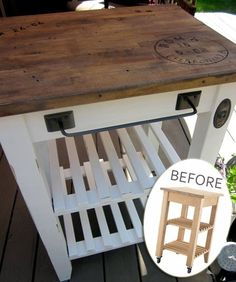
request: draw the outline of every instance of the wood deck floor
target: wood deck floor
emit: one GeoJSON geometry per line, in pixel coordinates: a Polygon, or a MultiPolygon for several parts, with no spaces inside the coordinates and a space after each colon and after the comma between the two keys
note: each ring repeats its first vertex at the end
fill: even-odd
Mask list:
{"type": "MultiPolygon", "coordinates": [[[[0,152],[0,249],[0,282],[46,282],[56,282],[58,279],[55,273],[29,213],[15,181],[4,154],[2,150],[0,152]]],[[[73,269],[71,281],[90,282],[114,282],[118,281],[127,282],[155,282],[159,281],[168,282],[195,282],[199,281],[203,282],[211,281],[210,277],[204,272],[191,278],[183,279],[178,279],[167,275],[159,270],[151,260],[146,250],[144,243],[135,245],[80,259],[73,261],[73,269]]],[[[164,122],[165,131],[172,141],[181,158],[185,158],[187,154],[189,143],[187,136],[180,121],[176,120],[164,122]]]]}

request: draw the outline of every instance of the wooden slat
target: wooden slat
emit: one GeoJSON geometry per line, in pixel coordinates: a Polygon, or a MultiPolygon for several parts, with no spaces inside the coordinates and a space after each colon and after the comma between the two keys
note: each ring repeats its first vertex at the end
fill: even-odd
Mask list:
{"type": "Polygon", "coordinates": [[[79,250],[76,256],[71,258],[71,259],[75,259],[95,254],[112,250],[131,245],[133,244],[142,242],[143,240],[137,238],[137,237],[134,230],[130,229],[126,231],[128,235],[132,240],[129,242],[123,243],[121,240],[119,232],[111,233],[112,247],[107,247],[105,248],[102,237],[101,236],[97,237],[94,238],[94,244],[96,245],[96,249],[92,251],[88,252],[86,246],[85,241],[78,241],[77,244],[77,249],[79,250]]]}
{"type": "Polygon", "coordinates": [[[112,242],[108,226],[106,222],[106,220],[103,209],[102,207],[96,207],[95,210],[99,226],[102,237],[104,244],[105,247],[110,247],[112,246],[112,242]]]}
{"type": "MultiPolygon", "coordinates": [[[[174,218],[169,220],[168,219],[167,224],[169,224],[174,225],[182,227],[189,229],[193,228],[192,227],[192,220],[184,218],[174,218]]],[[[199,232],[206,231],[213,228],[213,226],[207,223],[201,222],[200,221],[199,232]]]]}
{"type": "Polygon", "coordinates": [[[142,224],[133,202],[132,200],[126,200],[125,202],[132,222],[138,238],[143,238],[143,229],[142,224]]]}
{"type": "Polygon", "coordinates": [[[67,244],[68,246],[69,256],[71,257],[77,254],[76,242],[74,230],[73,225],[71,214],[65,214],[67,215],[63,215],[64,224],[65,228],[67,244]]]}
{"type": "Polygon", "coordinates": [[[75,143],[74,138],[67,138],[65,139],[67,148],[70,165],[70,169],[71,171],[74,188],[78,204],[83,204],[88,203],[88,201],[86,193],[86,189],[83,180],[83,175],[82,173],[78,155],[75,143]]]}
{"type": "Polygon", "coordinates": [[[144,208],[146,206],[147,198],[146,196],[142,196],[141,198],[140,196],[140,200],[144,208]]]}
{"type": "MultiPolygon", "coordinates": [[[[138,183],[136,175],[133,168],[127,155],[125,153],[123,156],[124,164],[125,162],[126,172],[127,176],[129,181],[137,181],[138,183]]],[[[143,187],[142,188],[143,190],[143,187]]]]}
{"type": "Polygon", "coordinates": [[[56,142],[55,140],[51,140],[48,142],[49,152],[50,171],[51,177],[51,185],[54,204],[54,205],[57,210],[57,211],[61,211],[65,210],[65,199],[64,201],[65,192],[64,188],[62,186],[61,178],[60,169],[57,151],[56,142]]]}
{"type": "Polygon", "coordinates": [[[149,160],[150,158],[151,163],[158,175],[161,175],[166,169],[158,155],[158,153],[155,148],[150,141],[148,137],[145,133],[142,126],[135,126],[134,129],[139,138],[145,153],[148,158],[149,160]]]}
{"type": "Polygon", "coordinates": [[[84,210],[79,212],[81,221],[81,223],[83,231],[85,242],[86,247],[88,252],[93,251],[95,250],[95,246],[91,229],[89,220],[88,215],[86,210],[84,210]]]}
{"type": "Polygon", "coordinates": [[[173,119],[171,120],[167,120],[163,122],[162,123],[162,130],[167,137],[169,141],[172,145],[176,151],[181,160],[187,158],[191,141],[191,136],[190,138],[189,132],[184,120],[182,119],[173,119]]]}
{"type": "Polygon", "coordinates": [[[123,170],[121,166],[120,167],[120,162],[118,158],[117,154],[108,131],[105,131],[100,133],[101,138],[107,155],[110,163],[111,168],[117,183],[122,194],[129,193],[130,191],[128,183],[123,170]]]}
{"type": "Polygon", "coordinates": [[[150,186],[150,180],[148,176],[145,173],[142,165],[136,151],[128,134],[126,130],[127,129],[122,128],[117,130],[119,136],[121,140],[122,144],[125,148],[126,152],[129,157],[131,164],[135,172],[137,178],[143,187],[146,188],[149,186],[150,186]]]}
{"type": "Polygon", "coordinates": [[[86,177],[88,182],[89,188],[89,190],[94,190],[96,187],[96,185],[94,177],[92,172],[92,168],[90,162],[86,162],[83,164],[86,177]]]}
{"type": "Polygon", "coordinates": [[[151,169],[147,163],[147,161],[145,157],[146,156],[143,156],[142,152],[138,152],[138,156],[141,161],[141,162],[143,166],[144,170],[149,177],[153,179],[149,179],[151,180],[149,181],[154,183],[156,179],[157,178],[153,176],[153,172],[154,174],[156,173],[152,170],[151,169]]]}
{"type": "Polygon", "coordinates": [[[163,132],[159,124],[155,123],[152,123],[151,126],[152,129],[161,146],[162,149],[165,153],[169,160],[172,164],[177,162],[180,161],[180,158],[166,136],[163,132]]]}
{"type": "MultiPolygon", "coordinates": [[[[187,255],[189,250],[190,244],[186,242],[176,240],[176,241],[171,242],[164,245],[164,249],[165,249],[178,253],[185,255],[187,255]]],[[[197,245],[195,253],[195,257],[197,257],[203,254],[208,252],[209,251],[205,248],[197,245]]]]}
{"type": "Polygon", "coordinates": [[[130,239],[128,233],[127,234],[126,229],[123,218],[118,205],[115,203],[110,205],[111,207],[112,213],[116,224],[117,230],[118,228],[119,235],[123,244],[130,242],[130,239]]]}
{"type": "Polygon", "coordinates": [[[106,182],[104,174],[100,164],[99,159],[95,146],[93,139],[91,135],[87,135],[83,136],[85,144],[89,158],[93,173],[97,188],[100,198],[105,198],[110,196],[109,187],[107,182],[106,182]]]}

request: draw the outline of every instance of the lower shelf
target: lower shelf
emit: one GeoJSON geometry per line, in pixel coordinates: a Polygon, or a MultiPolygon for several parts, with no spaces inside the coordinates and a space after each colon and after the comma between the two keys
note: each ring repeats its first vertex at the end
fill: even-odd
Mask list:
{"type": "Polygon", "coordinates": [[[143,230],[141,221],[143,216],[143,207],[146,201],[146,197],[139,199],[129,199],[122,202],[116,203],[101,207],[97,207],[93,209],[85,210],[72,214],[67,214],[63,215],[62,219],[65,232],[65,236],[67,241],[69,256],[71,260],[78,258],[103,252],[141,242],[143,241],[143,230]]]}
{"type": "MultiPolygon", "coordinates": [[[[164,245],[164,249],[175,252],[176,253],[182,254],[184,255],[188,255],[188,252],[190,247],[190,243],[184,242],[185,241],[180,241],[176,240],[176,241],[171,242],[164,245]]],[[[209,250],[201,246],[197,246],[196,249],[195,254],[195,258],[208,252],[209,250]]]]}

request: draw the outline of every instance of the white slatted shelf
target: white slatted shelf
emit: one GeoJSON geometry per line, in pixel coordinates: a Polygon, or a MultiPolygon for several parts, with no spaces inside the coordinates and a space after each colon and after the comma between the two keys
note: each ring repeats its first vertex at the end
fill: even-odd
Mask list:
{"type": "Polygon", "coordinates": [[[83,176],[76,148],[75,142],[73,138],[67,138],[65,139],[67,148],[70,165],[71,173],[75,191],[76,199],[79,205],[80,204],[87,203],[88,201],[86,193],[86,189],[83,180],[83,176]]]}
{"type": "MultiPolygon", "coordinates": [[[[122,247],[129,245],[138,243],[143,241],[142,224],[135,205],[133,200],[126,200],[125,204],[130,217],[130,221],[132,222],[132,226],[126,227],[127,215],[122,214],[120,205],[118,203],[114,203],[110,205],[110,209],[112,213],[116,227],[116,231],[110,231],[108,221],[109,223],[109,217],[106,217],[104,213],[103,207],[95,208],[95,212],[98,224],[100,231],[100,236],[93,236],[91,229],[90,222],[88,216],[87,211],[79,212],[83,235],[83,239],[76,241],[74,234],[75,233],[74,228],[77,228],[73,225],[71,213],[63,216],[65,229],[66,239],[67,239],[69,255],[70,259],[74,259],[122,247]]],[[[141,212],[143,214],[143,208],[141,212]]]]}
{"type": "Polygon", "coordinates": [[[115,148],[114,141],[111,137],[110,132],[106,131],[98,133],[105,151],[107,159],[100,159],[92,134],[83,135],[83,144],[88,160],[82,163],[77,153],[76,145],[81,146],[75,142],[82,142],[81,139],[77,140],[73,138],[65,138],[65,143],[68,155],[69,167],[65,168],[61,167],[59,160],[59,152],[55,141],[49,141],[49,152],[51,175],[51,184],[54,209],[56,216],[98,207],[110,204],[112,205],[122,200],[129,200],[141,197],[147,195],[159,176],[164,172],[165,168],[155,146],[157,142],[172,163],[178,161],[179,158],[174,149],[162,130],[160,125],[154,124],[150,124],[156,138],[154,146],[153,141],[149,136],[142,126],[136,126],[128,129],[124,128],[118,129],[116,131],[123,149],[123,153],[119,156],[115,148]],[[73,185],[74,191],[66,192],[67,181],[71,181],[73,185]]]}
{"type": "Polygon", "coordinates": [[[140,140],[145,154],[150,161],[155,171],[160,175],[165,171],[165,167],[162,162],[156,151],[155,147],[150,141],[142,126],[136,126],[133,128],[140,140]]]}
{"type": "Polygon", "coordinates": [[[175,163],[181,160],[180,159],[180,158],[175,150],[169,141],[165,134],[162,130],[160,124],[156,123],[152,123],[151,125],[150,123],[150,127],[158,141],[161,147],[166,155],[168,159],[171,163],[175,163]]]}
{"type": "Polygon", "coordinates": [[[114,142],[109,131],[101,132],[97,134],[100,138],[105,154],[104,159],[100,159],[96,141],[90,133],[79,139],[73,138],[65,138],[65,144],[68,156],[69,167],[63,167],[60,163],[60,152],[55,141],[49,141],[49,150],[51,185],[55,215],[62,216],[70,259],[74,259],[106,251],[141,242],[143,241],[142,216],[137,208],[143,211],[149,192],[158,178],[166,168],[158,154],[158,150],[160,147],[172,164],[180,159],[162,130],[161,124],[152,124],[147,127],[137,126],[128,129],[124,128],[115,130],[119,138],[122,153],[117,153],[114,142]],[[82,162],[77,150],[78,145],[84,147],[87,160],[82,162]],[[93,210],[99,232],[95,234],[89,213],[93,210]],[[115,229],[111,229],[111,215],[114,222],[115,229]],[[110,219],[106,212],[108,207],[110,211],[110,219]],[[81,229],[79,232],[77,225],[80,221],[81,229]],[[150,139],[150,129],[153,133],[150,139]],[[80,236],[76,237],[78,231],[80,236]]]}
{"type": "Polygon", "coordinates": [[[57,151],[56,148],[56,140],[52,140],[48,142],[49,156],[49,164],[51,180],[51,184],[52,194],[54,202],[54,207],[55,209],[55,204],[58,212],[66,210],[65,209],[65,195],[66,195],[63,188],[63,181],[61,178],[61,173],[60,168],[57,151]]]}
{"type": "Polygon", "coordinates": [[[88,134],[83,136],[85,144],[89,158],[93,173],[94,178],[95,180],[96,186],[99,196],[101,199],[110,197],[109,185],[108,184],[104,175],[102,167],[100,164],[98,155],[95,144],[94,143],[92,135],[88,134]]]}

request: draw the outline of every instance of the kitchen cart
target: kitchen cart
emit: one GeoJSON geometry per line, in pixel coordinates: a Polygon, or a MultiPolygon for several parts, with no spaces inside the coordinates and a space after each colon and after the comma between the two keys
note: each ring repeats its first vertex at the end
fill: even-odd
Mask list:
{"type": "Polygon", "coordinates": [[[157,262],[160,263],[163,252],[163,250],[168,250],[180,254],[187,255],[187,260],[186,262],[188,273],[190,273],[192,268],[194,259],[200,255],[204,255],[204,260],[207,264],[208,261],[212,238],[218,201],[219,197],[224,194],[189,188],[176,188],[160,188],[164,191],[161,215],[156,251],[157,262]],[[178,234],[176,241],[165,243],[165,238],[167,225],[173,225],[178,227],[178,234]],[[168,219],[168,213],[171,202],[181,204],[181,213],[180,217],[172,218],[168,219]],[[202,213],[204,208],[211,207],[211,212],[209,222],[202,222],[202,213]],[[198,236],[202,231],[207,232],[206,242],[204,246],[198,245],[198,236]],[[192,219],[188,218],[188,207],[194,207],[194,214],[192,219]],[[191,231],[189,243],[185,241],[184,237],[186,229],[191,231]]]}
{"type": "Polygon", "coordinates": [[[225,133],[236,99],[236,46],[175,5],[163,5],[112,9],[79,13],[74,12],[6,18],[0,19],[0,50],[1,54],[0,71],[0,141],[19,187],[60,281],[71,277],[71,260],[135,243],[143,240],[141,218],[137,209],[137,198],[143,203],[158,176],[168,167],[159,155],[161,149],[170,165],[180,159],[160,126],[162,120],[198,113],[198,117],[188,156],[190,158],[200,158],[214,163],[225,133]],[[100,232],[99,236],[94,236],[88,213],[91,209],[94,213],[100,232]],[[59,142],[62,142],[68,159],[67,166],[61,163],[59,142]],[[106,159],[99,154],[93,134],[99,137],[105,153],[106,159]],[[132,226],[127,228],[120,205],[125,205],[132,226]],[[106,208],[112,214],[116,228],[111,231],[106,215],[106,208]],[[111,136],[115,130],[122,151],[117,151],[111,136]],[[77,154],[79,145],[87,156],[87,161],[82,162],[77,154]],[[76,232],[78,224],[75,218],[80,222],[82,236],[79,240],[76,232]]]}

